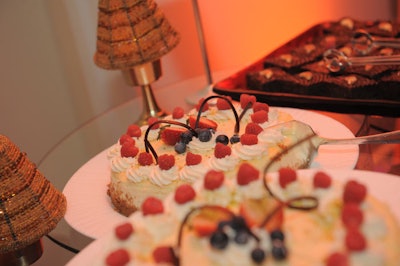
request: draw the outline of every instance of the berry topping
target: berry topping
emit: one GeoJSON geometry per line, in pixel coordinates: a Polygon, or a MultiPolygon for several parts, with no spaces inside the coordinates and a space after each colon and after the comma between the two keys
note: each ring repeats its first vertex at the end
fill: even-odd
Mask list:
{"type": "MultiPolygon", "coordinates": [[[[218,98],[216,104],[217,109],[220,110],[227,110],[231,109],[231,107],[229,103],[224,99],[222,98],[218,98]]],[[[229,99],[229,101],[232,101],[230,96],[226,96],[227,99],[229,99]]]]}
{"type": "Polygon", "coordinates": [[[189,151],[186,155],[186,165],[190,166],[192,165],[196,165],[200,164],[202,160],[202,156],[198,154],[194,154],[190,152],[189,151]]]}
{"type": "Polygon", "coordinates": [[[152,164],[153,162],[153,157],[150,153],[146,152],[141,152],[140,154],[139,152],[138,159],[138,163],[142,166],[147,166],[152,164]]]}
{"type": "Polygon", "coordinates": [[[239,168],[237,175],[237,183],[240,185],[246,185],[253,181],[258,180],[259,176],[259,170],[252,166],[251,164],[247,163],[242,163],[239,168]]]}
{"type": "Polygon", "coordinates": [[[134,157],[138,154],[139,150],[135,145],[130,142],[125,142],[121,147],[120,154],[121,152],[121,157],[134,157]]]}
{"type": "Polygon", "coordinates": [[[209,236],[214,233],[217,229],[219,224],[223,221],[229,220],[231,218],[231,214],[228,213],[224,207],[214,206],[214,208],[207,208],[201,209],[199,213],[190,219],[190,225],[199,237],[209,236]]]}
{"type": "Polygon", "coordinates": [[[134,124],[133,124],[129,126],[126,133],[130,136],[133,137],[137,137],[138,139],[141,135],[142,134],[141,129],[138,125],[134,124]]]}
{"type": "Polygon", "coordinates": [[[242,109],[246,108],[246,107],[249,103],[254,104],[256,101],[256,97],[254,95],[242,94],[240,96],[240,104],[242,109]]]}
{"type": "Polygon", "coordinates": [[[207,172],[204,178],[204,188],[208,190],[213,190],[217,189],[223,184],[224,180],[225,177],[223,172],[214,170],[211,170],[207,172]]]}
{"type": "Polygon", "coordinates": [[[172,118],[175,119],[179,119],[183,117],[185,113],[184,109],[181,107],[175,107],[173,110],[172,114],[172,118]]]}
{"type": "Polygon", "coordinates": [[[240,137],[236,134],[234,135],[230,138],[230,143],[233,144],[240,142],[240,137]]]}
{"type": "Polygon", "coordinates": [[[279,240],[275,240],[277,241],[273,241],[272,252],[271,250],[272,255],[275,260],[283,260],[287,257],[288,253],[288,252],[283,242],[279,240]]]}
{"type": "Polygon", "coordinates": [[[148,197],[143,203],[141,207],[142,212],[144,216],[146,215],[150,215],[159,214],[164,212],[164,208],[162,202],[162,201],[157,198],[153,197],[148,197]]]}
{"type": "Polygon", "coordinates": [[[284,167],[279,169],[279,183],[282,188],[286,188],[286,187],[288,184],[297,180],[297,174],[295,170],[291,168],[287,167],[284,167]]]}
{"type": "Polygon", "coordinates": [[[215,140],[217,143],[221,143],[225,145],[228,145],[229,144],[229,140],[228,136],[224,135],[218,135],[215,140]]]}
{"type": "Polygon", "coordinates": [[[347,249],[349,249],[351,251],[361,251],[365,249],[367,244],[364,236],[358,229],[352,228],[348,228],[345,238],[345,242],[347,249]]]}
{"type": "Polygon", "coordinates": [[[243,145],[256,145],[258,143],[258,139],[257,135],[252,134],[248,134],[244,133],[246,134],[241,135],[240,139],[240,143],[243,145]]]}
{"type": "Polygon", "coordinates": [[[153,124],[159,120],[157,117],[149,117],[147,121],[147,123],[150,127],[151,125],[151,129],[154,130],[159,128],[160,126],[160,124],[158,123],[154,125],[153,124]]]}
{"type": "Polygon", "coordinates": [[[186,147],[187,145],[185,143],[181,142],[177,142],[174,147],[174,149],[178,154],[182,154],[186,151],[186,147]]]}
{"type": "Polygon", "coordinates": [[[222,250],[226,248],[229,242],[229,238],[227,234],[220,230],[218,230],[212,234],[210,238],[210,243],[213,248],[222,250]]]}
{"type": "Polygon", "coordinates": [[[129,254],[127,250],[120,248],[122,249],[118,249],[112,252],[106,257],[106,261],[105,262],[107,266],[123,266],[127,264],[130,260],[130,258],[129,254]]]}
{"type": "Polygon", "coordinates": [[[328,188],[332,185],[331,184],[332,181],[330,176],[324,172],[320,171],[316,172],[313,179],[313,184],[315,188],[328,188]]]}
{"type": "Polygon", "coordinates": [[[349,202],[360,203],[365,199],[367,192],[365,185],[353,180],[349,180],[346,184],[344,188],[343,197],[344,202],[349,202]]]}
{"type": "Polygon", "coordinates": [[[166,127],[161,131],[160,136],[161,140],[166,144],[172,146],[174,145],[181,140],[181,134],[187,131],[185,128],[177,127],[166,127]]]}
{"type": "Polygon", "coordinates": [[[134,231],[134,229],[131,223],[127,222],[125,223],[120,225],[115,228],[115,234],[118,239],[122,240],[126,240],[134,231]]]}
{"type": "Polygon", "coordinates": [[[180,137],[180,141],[183,143],[188,144],[191,140],[192,142],[193,134],[190,130],[186,130],[188,131],[183,132],[180,137]]]}
{"type": "MultiPolygon", "coordinates": [[[[218,126],[216,122],[207,118],[204,117],[200,117],[199,122],[198,120],[197,128],[201,128],[210,129],[216,130],[218,126]]],[[[196,122],[197,118],[194,116],[189,116],[188,120],[190,128],[196,128],[196,122]]]]}
{"type": "Polygon", "coordinates": [[[202,142],[206,142],[210,141],[212,137],[212,133],[211,130],[207,129],[197,129],[196,131],[198,134],[198,139],[202,142]]]}
{"type": "Polygon", "coordinates": [[[260,264],[265,260],[266,256],[265,251],[260,248],[256,248],[254,249],[253,249],[251,253],[251,257],[254,262],[258,264],[260,264]]]}
{"type": "Polygon", "coordinates": [[[330,254],[326,260],[326,266],[349,266],[349,263],[347,255],[343,253],[335,252],[331,254],[330,254]]]}
{"type": "Polygon", "coordinates": [[[169,154],[163,154],[158,157],[158,164],[160,169],[164,170],[168,170],[172,168],[175,164],[175,157],[173,155],[169,154]]]}
{"type": "Polygon", "coordinates": [[[260,110],[256,112],[254,112],[251,116],[251,120],[252,122],[260,124],[268,121],[268,112],[267,112],[264,110],[260,110]]]}
{"type": "Polygon", "coordinates": [[[168,246],[160,246],[156,248],[155,248],[152,253],[154,261],[158,264],[168,264],[175,265],[176,259],[172,248],[168,246]]]}
{"type": "Polygon", "coordinates": [[[217,142],[215,146],[214,152],[214,156],[219,159],[223,158],[227,156],[231,155],[232,151],[230,146],[225,145],[219,142],[217,142]]]}
{"type": "Polygon", "coordinates": [[[257,135],[263,131],[263,129],[260,125],[256,123],[251,122],[246,125],[245,132],[246,134],[250,134],[257,135]]]}
{"type": "Polygon", "coordinates": [[[200,107],[201,108],[201,112],[205,112],[205,111],[209,110],[209,104],[207,102],[203,102],[206,100],[203,98],[201,98],[198,102],[198,103],[195,107],[197,111],[200,111],[200,107]]]}
{"type": "Polygon", "coordinates": [[[119,139],[119,144],[121,145],[125,143],[126,142],[131,142],[133,146],[134,144],[135,146],[135,141],[131,136],[127,134],[123,134],[119,139]]]}
{"type": "Polygon", "coordinates": [[[181,185],[176,189],[174,198],[176,203],[181,204],[183,204],[190,201],[194,199],[196,194],[195,191],[191,185],[187,184],[182,184],[184,185],[181,185]]]}
{"type": "Polygon", "coordinates": [[[358,204],[350,202],[345,204],[344,205],[342,209],[341,215],[341,219],[343,223],[346,227],[354,227],[358,228],[361,225],[363,221],[363,213],[358,204]]]}
{"type": "Polygon", "coordinates": [[[258,111],[263,110],[267,112],[269,112],[269,105],[265,103],[257,102],[256,101],[253,105],[253,112],[257,112],[258,111]]]}

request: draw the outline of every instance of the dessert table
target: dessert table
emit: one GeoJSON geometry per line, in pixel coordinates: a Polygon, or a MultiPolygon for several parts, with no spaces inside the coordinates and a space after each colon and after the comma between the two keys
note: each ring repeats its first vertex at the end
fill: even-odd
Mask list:
{"type": "MultiPolygon", "coordinates": [[[[58,189],[62,190],[77,170],[89,160],[115,143],[118,138],[126,129],[127,125],[136,121],[141,113],[142,99],[138,96],[95,117],[72,131],[55,146],[37,163],[39,169],[58,189]]],[[[72,228],[66,221],[62,220],[54,231],[50,232],[49,237],[44,237],[44,255],[33,265],[64,265],[69,261],[81,250],[90,244],[94,240],[82,234],[72,228]]],[[[360,145],[358,158],[354,169],[393,174],[400,177],[400,144],[371,144],[369,145],[360,145]]],[[[400,118],[376,116],[369,116],[361,114],[346,114],[324,111],[318,111],[308,110],[328,117],[337,121],[345,126],[356,136],[379,133],[396,129],[400,129],[400,118]]],[[[185,100],[198,92],[205,92],[206,78],[202,76],[186,80],[161,88],[154,84],[154,92],[160,106],[168,111],[179,105],[188,111],[192,106],[185,100]]],[[[233,74],[235,69],[213,73],[214,79],[219,80],[233,74]]]]}

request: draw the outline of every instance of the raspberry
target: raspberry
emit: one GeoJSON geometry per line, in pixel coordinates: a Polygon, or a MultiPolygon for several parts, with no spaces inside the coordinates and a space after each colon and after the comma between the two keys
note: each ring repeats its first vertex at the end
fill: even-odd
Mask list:
{"type": "Polygon", "coordinates": [[[253,181],[257,180],[259,178],[259,174],[260,174],[258,169],[254,168],[251,164],[247,163],[242,163],[239,168],[237,175],[237,183],[240,185],[246,185],[253,181]]]}
{"type": "Polygon", "coordinates": [[[251,103],[253,105],[256,101],[256,97],[254,95],[242,94],[240,96],[240,104],[242,109],[245,109],[248,104],[251,103]]]}
{"type": "Polygon", "coordinates": [[[141,207],[142,212],[144,216],[146,215],[159,214],[164,212],[164,208],[161,200],[158,199],[154,197],[148,197],[143,203],[141,207]]]}
{"type": "MultiPolygon", "coordinates": [[[[229,103],[224,99],[220,98],[218,98],[216,104],[217,109],[220,110],[227,110],[231,109],[231,107],[229,103]]],[[[227,97],[229,101],[233,101],[232,100],[230,96],[226,96],[226,99],[227,97]]]]}
{"type": "Polygon", "coordinates": [[[131,136],[127,134],[123,134],[119,139],[119,141],[120,145],[124,144],[124,143],[129,141],[130,143],[131,141],[132,145],[135,145],[135,141],[131,136]]]}
{"type": "Polygon", "coordinates": [[[134,231],[132,224],[128,222],[125,223],[120,225],[115,228],[115,234],[118,239],[122,240],[126,240],[134,231]]]}
{"type": "Polygon", "coordinates": [[[349,266],[349,263],[348,256],[345,254],[337,252],[333,252],[335,253],[330,254],[326,260],[326,266],[349,266]]]}
{"type": "Polygon", "coordinates": [[[185,113],[184,109],[181,107],[175,107],[173,110],[172,114],[172,118],[174,119],[178,119],[183,117],[185,113]]]}
{"type": "Polygon", "coordinates": [[[129,126],[126,133],[127,134],[132,137],[137,137],[138,139],[141,135],[142,134],[141,129],[138,125],[134,124],[133,124],[129,126]]]}
{"type": "Polygon", "coordinates": [[[151,125],[151,129],[154,130],[159,128],[160,127],[160,123],[158,123],[154,125],[153,124],[159,120],[157,117],[149,117],[147,121],[147,123],[150,127],[151,125]]]}
{"type": "Polygon", "coordinates": [[[138,154],[139,150],[135,145],[130,142],[125,142],[122,146],[120,151],[121,157],[134,157],[138,154]]]}
{"type": "Polygon", "coordinates": [[[358,204],[350,202],[345,204],[344,205],[342,209],[341,215],[341,219],[343,223],[346,227],[353,227],[357,228],[362,224],[363,220],[363,213],[360,208],[358,204]]]}
{"type": "Polygon", "coordinates": [[[155,264],[161,264],[176,265],[176,259],[172,248],[168,246],[160,246],[156,248],[155,248],[152,253],[154,261],[157,263],[155,264]]]}
{"type": "Polygon", "coordinates": [[[254,112],[251,116],[251,118],[252,122],[260,124],[268,121],[268,112],[267,112],[264,110],[259,110],[261,111],[254,112]]]}
{"type": "Polygon", "coordinates": [[[321,171],[317,171],[319,172],[315,173],[313,181],[313,184],[315,188],[329,188],[331,185],[331,177],[327,174],[321,171]]]}
{"type": "MultiPolygon", "coordinates": [[[[200,111],[200,107],[201,107],[205,99],[203,98],[201,98],[198,102],[198,103],[195,107],[197,111],[200,111]]],[[[205,111],[209,110],[209,105],[206,101],[203,106],[201,112],[205,112],[205,111]]]]}
{"type": "Polygon", "coordinates": [[[288,184],[297,180],[297,174],[295,170],[291,168],[287,167],[284,167],[279,169],[279,183],[282,188],[285,188],[288,184]]]}
{"type": "Polygon", "coordinates": [[[167,154],[163,154],[158,157],[158,164],[160,169],[164,170],[168,170],[174,166],[175,164],[175,157],[173,155],[167,154]]]}
{"type": "Polygon", "coordinates": [[[200,164],[202,160],[202,156],[198,154],[194,154],[190,152],[189,151],[186,155],[186,165],[190,166],[192,165],[196,165],[200,164]]]}
{"type": "Polygon", "coordinates": [[[174,198],[177,203],[179,204],[183,204],[192,200],[193,200],[196,194],[195,191],[191,185],[187,184],[183,184],[176,189],[174,198]]]}
{"type": "Polygon", "coordinates": [[[364,236],[358,229],[352,228],[348,228],[345,238],[345,244],[348,250],[349,249],[351,251],[361,251],[365,249],[367,244],[364,236]]]}
{"type": "Polygon", "coordinates": [[[263,131],[263,129],[260,125],[256,123],[251,122],[246,125],[245,132],[246,134],[250,134],[257,135],[263,131]]]}
{"type": "Polygon", "coordinates": [[[258,143],[258,139],[257,135],[252,134],[248,134],[244,133],[246,134],[241,135],[240,140],[241,144],[244,145],[254,145],[258,143]]]}
{"type": "Polygon", "coordinates": [[[232,151],[230,146],[225,145],[219,142],[215,144],[214,155],[215,157],[220,159],[225,157],[231,155],[232,151]]]}
{"type": "Polygon", "coordinates": [[[367,188],[362,184],[356,181],[352,180],[351,180],[346,183],[346,184],[344,188],[343,197],[344,202],[351,202],[360,203],[365,199],[367,192],[367,188]]]}
{"type": "Polygon", "coordinates": [[[263,110],[267,112],[269,112],[269,105],[265,103],[257,102],[256,101],[253,105],[253,112],[257,112],[258,111],[263,110]]]}
{"type": "Polygon", "coordinates": [[[152,164],[153,162],[153,157],[150,153],[146,152],[141,152],[140,154],[139,152],[138,159],[138,163],[142,166],[147,166],[152,164]]]}
{"type": "Polygon", "coordinates": [[[213,190],[217,189],[223,184],[224,180],[224,173],[220,171],[213,170],[209,170],[211,171],[207,172],[204,178],[204,188],[209,190],[213,190]]]}
{"type": "Polygon", "coordinates": [[[130,258],[129,254],[127,250],[120,248],[122,249],[118,249],[110,253],[106,258],[106,265],[109,266],[123,266],[127,264],[130,260],[130,258]]]}

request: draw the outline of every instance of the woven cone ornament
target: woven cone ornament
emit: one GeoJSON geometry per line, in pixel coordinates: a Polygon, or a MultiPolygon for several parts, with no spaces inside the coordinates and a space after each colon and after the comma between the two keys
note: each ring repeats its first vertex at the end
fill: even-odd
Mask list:
{"type": "Polygon", "coordinates": [[[153,0],[99,0],[98,7],[98,20],[96,52],[94,58],[95,63],[100,67],[106,69],[126,69],[154,61],[171,51],[179,43],[179,35],[171,26],[160,9],[153,0]]]}
{"type": "Polygon", "coordinates": [[[58,191],[38,170],[35,164],[28,159],[25,153],[21,152],[17,146],[6,136],[0,135],[0,253],[6,253],[21,249],[39,240],[43,236],[47,234],[55,228],[60,219],[64,216],[66,209],[66,200],[63,194],[58,191]]]}

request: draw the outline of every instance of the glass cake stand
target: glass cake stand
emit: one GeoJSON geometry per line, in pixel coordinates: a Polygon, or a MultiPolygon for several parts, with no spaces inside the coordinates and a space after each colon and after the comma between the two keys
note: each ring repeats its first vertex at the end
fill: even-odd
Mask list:
{"type": "MultiPolygon", "coordinates": [[[[129,124],[137,120],[141,109],[141,97],[126,102],[99,115],[72,131],[47,153],[37,164],[39,169],[61,192],[71,176],[90,159],[115,143],[117,139],[129,124]]],[[[79,233],[62,220],[55,229],[49,235],[44,237],[44,253],[40,259],[32,265],[38,266],[45,265],[63,265],[94,240],[79,233]]],[[[355,169],[383,172],[400,175],[400,153],[399,144],[361,145],[360,152],[355,169]]],[[[345,114],[321,111],[312,111],[335,119],[350,129],[355,136],[385,132],[400,128],[400,118],[396,118],[377,116],[368,116],[360,114],[345,114]]],[[[186,104],[185,98],[195,93],[196,84],[203,84],[206,77],[196,77],[162,88],[156,88],[155,92],[160,104],[167,110],[171,110],[176,106],[180,106],[188,110],[193,107],[186,104]],[[176,97],[169,97],[173,90],[176,97]]],[[[222,71],[214,74],[216,80],[227,77],[235,71],[222,71]]]]}

